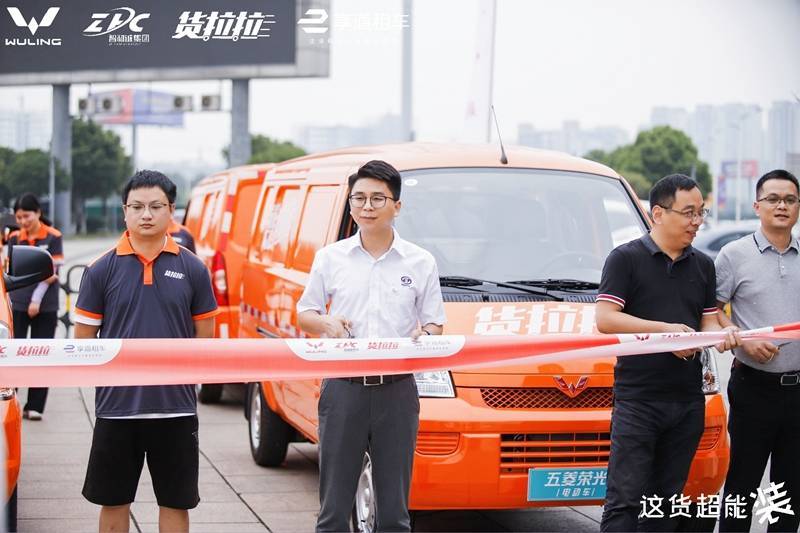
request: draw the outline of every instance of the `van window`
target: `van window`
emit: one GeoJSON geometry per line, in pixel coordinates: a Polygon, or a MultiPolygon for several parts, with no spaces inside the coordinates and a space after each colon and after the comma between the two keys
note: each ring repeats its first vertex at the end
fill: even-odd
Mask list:
{"type": "Polygon", "coordinates": [[[428,250],[435,256],[441,275],[471,277],[496,281],[512,281],[553,278],[599,282],[604,260],[614,247],[646,233],[645,222],[636,210],[632,199],[618,180],[595,175],[570,172],[516,169],[443,169],[403,173],[402,209],[396,223],[400,236],[428,250]]]}
{"type": "Polygon", "coordinates": [[[293,268],[306,272],[310,271],[315,251],[324,246],[335,204],[339,186],[314,186],[309,189],[303,211],[302,220],[294,255],[293,268]]]}
{"type": "Polygon", "coordinates": [[[219,229],[219,218],[220,218],[224,200],[224,191],[218,190],[210,194],[206,200],[206,208],[204,209],[202,223],[199,240],[206,242],[210,231],[219,229]]]}
{"type": "Polygon", "coordinates": [[[262,227],[264,228],[261,246],[265,260],[277,263],[285,263],[293,231],[297,229],[298,217],[302,200],[302,193],[298,187],[282,187],[278,191],[272,204],[266,206],[263,214],[262,227]]]}
{"type": "Polygon", "coordinates": [[[232,226],[229,233],[233,242],[246,246],[251,236],[251,229],[253,220],[255,217],[255,209],[256,205],[262,185],[260,182],[252,182],[240,187],[237,192],[236,211],[233,217],[232,226]]]}

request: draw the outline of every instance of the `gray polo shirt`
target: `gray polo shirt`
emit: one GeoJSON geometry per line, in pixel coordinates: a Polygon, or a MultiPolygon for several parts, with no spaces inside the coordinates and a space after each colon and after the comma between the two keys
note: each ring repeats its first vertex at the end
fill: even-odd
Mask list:
{"type": "MultiPolygon", "coordinates": [[[[792,238],[789,248],[781,253],[767,239],[760,228],[753,234],[743,237],[724,246],[715,260],[717,281],[717,301],[730,302],[733,322],[743,329],[748,329],[800,321],[800,303],[797,298],[800,293],[800,247],[796,239],[792,238]]],[[[735,350],[736,357],[744,364],[764,371],[778,373],[800,370],[800,342],[792,342],[781,347],[780,351],[770,362],[763,364],[756,362],[739,349],[735,350]]]]}

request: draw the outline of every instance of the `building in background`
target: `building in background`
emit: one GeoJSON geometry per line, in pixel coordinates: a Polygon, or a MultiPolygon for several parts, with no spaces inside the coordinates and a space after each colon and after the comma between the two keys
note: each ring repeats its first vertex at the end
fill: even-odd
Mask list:
{"type": "Polygon", "coordinates": [[[587,129],[582,129],[578,121],[564,121],[560,130],[537,130],[531,123],[522,123],[518,125],[518,132],[517,141],[519,145],[564,152],[581,157],[591,150],[599,149],[605,151],[610,151],[620,146],[630,142],[630,137],[626,131],[619,127],[610,126],[587,129]]]}
{"type": "Polygon", "coordinates": [[[39,149],[48,151],[51,132],[51,117],[49,112],[45,111],[17,109],[3,109],[0,113],[0,146],[7,147],[19,152],[30,149],[39,149]]]}
{"type": "Polygon", "coordinates": [[[386,114],[373,123],[362,126],[345,126],[341,125],[325,126],[310,125],[301,128],[296,135],[295,142],[309,153],[315,153],[353,146],[390,143],[403,141],[403,130],[401,116],[392,114],[386,114]]]}

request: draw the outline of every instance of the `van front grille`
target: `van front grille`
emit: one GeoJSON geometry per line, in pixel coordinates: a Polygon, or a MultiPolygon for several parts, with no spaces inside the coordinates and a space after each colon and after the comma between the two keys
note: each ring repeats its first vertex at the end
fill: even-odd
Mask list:
{"type": "Polygon", "coordinates": [[[583,464],[607,464],[610,452],[610,433],[534,433],[532,434],[502,434],[500,446],[500,470],[501,474],[527,473],[529,468],[540,467],[553,467],[583,464]]]}
{"type": "Polygon", "coordinates": [[[612,387],[590,387],[573,398],[568,396],[556,388],[481,388],[481,396],[487,406],[497,409],[608,409],[612,407],[612,387]]]}

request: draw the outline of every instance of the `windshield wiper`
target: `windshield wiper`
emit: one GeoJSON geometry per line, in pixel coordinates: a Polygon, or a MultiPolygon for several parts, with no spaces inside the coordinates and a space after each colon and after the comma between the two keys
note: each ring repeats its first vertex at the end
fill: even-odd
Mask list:
{"type": "Polygon", "coordinates": [[[591,290],[595,290],[599,288],[599,283],[588,281],[572,279],[549,279],[542,279],[522,280],[510,281],[507,283],[535,287],[539,287],[551,290],[575,290],[580,291],[591,290]]]}
{"type": "Polygon", "coordinates": [[[456,287],[460,288],[473,287],[480,285],[488,284],[503,288],[507,288],[526,293],[545,297],[559,301],[564,299],[548,292],[547,288],[539,289],[529,286],[520,286],[524,284],[515,284],[511,282],[499,282],[468,277],[458,276],[440,276],[440,285],[444,287],[456,287]]]}

